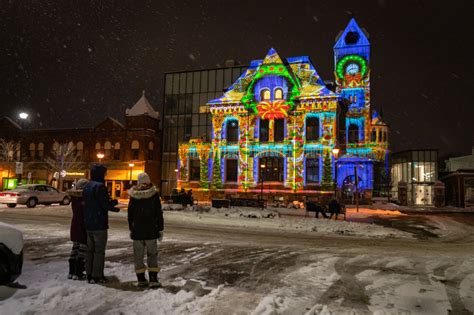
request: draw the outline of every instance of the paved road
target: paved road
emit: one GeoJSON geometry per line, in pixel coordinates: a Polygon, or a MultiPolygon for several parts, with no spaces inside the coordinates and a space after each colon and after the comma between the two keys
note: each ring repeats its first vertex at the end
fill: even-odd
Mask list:
{"type": "MultiPolygon", "coordinates": [[[[301,301],[290,309],[296,313],[301,313],[319,303],[331,306],[332,310],[340,311],[355,310],[360,314],[371,313],[371,297],[374,293],[368,289],[373,282],[355,276],[369,268],[388,278],[396,276],[404,280],[430,284],[430,278],[434,271],[440,277],[446,277],[447,269],[457,268],[474,253],[473,232],[454,233],[445,238],[427,237],[412,239],[372,239],[348,237],[327,237],[306,233],[279,233],[238,228],[210,228],[205,226],[173,223],[166,226],[166,241],[160,244],[160,264],[165,267],[160,277],[164,283],[178,278],[203,280],[212,288],[222,284],[238,289],[241,295],[256,296],[242,308],[254,309],[259,302],[259,298],[285,286],[293,294],[297,293],[301,301]],[[314,280],[298,279],[301,266],[310,266],[319,262],[328,264],[326,268],[338,276],[326,286],[320,283],[315,287],[314,280]],[[410,266],[386,265],[393,260],[408,261],[410,266]],[[443,262],[435,271],[430,269],[430,260],[443,262]]],[[[0,221],[19,225],[26,230],[25,256],[28,261],[39,262],[66,260],[69,254],[67,231],[70,223],[70,211],[62,207],[54,207],[32,209],[0,209],[0,221]]],[[[111,215],[107,260],[132,265],[131,243],[128,239],[128,228],[125,215],[111,215]]],[[[453,314],[471,314],[466,309],[458,289],[466,273],[461,273],[443,284],[453,314]]],[[[215,301],[213,307],[223,313],[232,313],[238,303],[238,296],[215,301]]],[[[415,220],[413,224],[422,227],[423,220],[415,220]]],[[[432,227],[427,220],[427,226],[432,227]]]]}

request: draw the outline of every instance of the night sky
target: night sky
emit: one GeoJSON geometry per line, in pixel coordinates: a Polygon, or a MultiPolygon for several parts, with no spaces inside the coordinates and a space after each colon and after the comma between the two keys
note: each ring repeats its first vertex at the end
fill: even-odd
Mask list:
{"type": "Polygon", "coordinates": [[[133,105],[145,89],[149,100],[156,109],[162,107],[163,73],[170,71],[220,67],[226,59],[235,59],[246,65],[250,60],[263,58],[270,47],[274,47],[282,57],[309,55],[323,80],[334,80],[332,47],[336,36],[346,25],[353,13],[359,25],[369,32],[372,46],[371,67],[372,106],[381,111],[392,130],[390,142],[394,151],[412,148],[438,148],[441,155],[468,154],[474,144],[473,59],[473,29],[474,1],[434,1],[394,1],[388,0],[368,1],[247,1],[229,0],[202,2],[197,1],[133,1],[1,0],[0,5],[0,115],[16,116],[20,109],[31,112],[30,126],[43,128],[81,126],[92,126],[109,115],[123,120],[124,109],[133,105]]]}

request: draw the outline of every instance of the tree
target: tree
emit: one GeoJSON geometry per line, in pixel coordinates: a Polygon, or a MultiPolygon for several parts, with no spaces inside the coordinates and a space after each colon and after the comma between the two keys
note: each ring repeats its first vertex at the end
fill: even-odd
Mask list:
{"type": "Polygon", "coordinates": [[[11,141],[7,141],[3,138],[0,138],[0,161],[5,163],[8,170],[8,174],[6,183],[7,184],[3,186],[8,188],[8,182],[10,175],[10,169],[12,169],[12,174],[13,172],[13,162],[16,158],[20,152],[20,142],[11,141]]]}
{"type": "Polygon", "coordinates": [[[323,166],[322,187],[325,191],[326,190],[332,189],[333,185],[332,172],[332,167],[331,158],[328,150],[326,153],[324,157],[323,166]]]}
{"type": "Polygon", "coordinates": [[[62,179],[68,171],[75,170],[79,170],[83,164],[79,160],[79,155],[74,144],[72,142],[60,144],[55,142],[52,149],[50,155],[45,157],[45,161],[47,169],[53,174],[57,174],[59,183],[59,189],[62,190],[62,179]]]}

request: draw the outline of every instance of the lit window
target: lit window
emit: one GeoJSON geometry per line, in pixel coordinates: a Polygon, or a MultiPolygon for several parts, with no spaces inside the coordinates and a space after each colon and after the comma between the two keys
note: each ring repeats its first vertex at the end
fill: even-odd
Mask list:
{"type": "Polygon", "coordinates": [[[306,182],[309,183],[319,183],[319,158],[310,158],[306,159],[306,182]]]}
{"type": "Polygon", "coordinates": [[[306,120],[306,139],[307,141],[311,141],[318,140],[320,136],[319,133],[319,118],[315,117],[311,117],[306,120]]]}
{"type": "Polygon", "coordinates": [[[131,144],[132,154],[132,160],[138,160],[139,158],[139,142],[137,140],[133,140],[131,144]]]}
{"type": "Polygon", "coordinates": [[[226,140],[229,142],[237,142],[239,138],[239,133],[238,135],[239,130],[238,126],[238,122],[234,120],[228,120],[226,124],[226,140]]]}
{"type": "Polygon", "coordinates": [[[196,159],[193,159],[189,161],[190,168],[189,169],[189,180],[192,181],[199,181],[200,179],[200,160],[196,159]]]}
{"type": "Polygon", "coordinates": [[[120,144],[118,141],[116,144],[115,142],[114,149],[114,160],[120,160],[121,153],[120,150],[120,144]]]}
{"type": "Polygon", "coordinates": [[[283,98],[283,90],[280,88],[276,88],[274,92],[274,99],[277,100],[282,100],[283,98]]]}
{"type": "Polygon", "coordinates": [[[262,89],[260,93],[261,95],[261,99],[262,101],[266,101],[271,99],[271,94],[269,89],[262,89]]]}

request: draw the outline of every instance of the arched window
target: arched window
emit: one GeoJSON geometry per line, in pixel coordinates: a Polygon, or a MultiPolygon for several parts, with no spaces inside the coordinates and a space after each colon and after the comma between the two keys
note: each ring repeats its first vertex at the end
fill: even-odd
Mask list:
{"type": "Polygon", "coordinates": [[[154,144],[151,140],[148,144],[148,160],[154,160],[154,144]]]}
{"type": "Polygon", "coordinates": [[[35,143],[30,143],[29,148],[29,156],[31,160],[34,160],[35,159],[35,155],[36,147],[35,143]]]}
{"type": "Polygon", "coordinates": [[[39,142],[37,147],[38,155],[38,159],[41,160],[43,159],[44,155],[44,144],[40,142],[40,144],[39,142]]]}
{"type": "Polygon", "coordinates": [[[274,93],[274,99],[277,100],[282,100],[283,98],[283,90],[280,88],[275,88],[274,93]]]}
{"type": "Polygon", "coordinates": [[[262,101],[266,101],[271,99],[271,94],[269,89],[262,89],[260,92],[261,99],[262,101]]]}
{"type": "Polygon", "coordinates": [[[77,155],[79,156],[83,156],[84,152],[84,145],[82,141],[78,141],[76,145],[77,155]]]}
{"type": "Polygon", "coordinates": [[[355,124],[350,124],[348,128],[348,143],[358,143],[359,141],[359,129],[357,125],[355,124]]]}
{"type": "Polygon", "coordinates": [[[53,151],[58,151],[60,146],[58,142],[54,142],[52,147],[53,149],[53,151]]]}
{"type": "Polygon", "coordinates": [[[137,140],[133,140],[131,144],[132,154],[132,160],[138,160],[139,158],[139,141],[137,140]]]}
{"type": "Polygon", "coordinates": [[[113,159],[116,160],[120,160],[120,143],[118,142],[116,142],[114,146],[114,154],[113,159]]]}
{"type": "Polygon", "coordinates": [[[228,120],[226,123],[226,140],[229,142],[237,142],[239,139],[239,128],[238,121],[234,120],[228,120]]]}
{"type": "Polygon", "coordinates": [[[98,141],[95,146],[96,151],[97,150],[100,150],[102,147],[100,143],[98,141]]]}
{"type": "Polygon", "coordinates": [[[318,140],[320,136],[319,131],[319,118],[317,117],[311,117],[306,119],[306,139],[307,141],[311,141],[318,140]]]}

